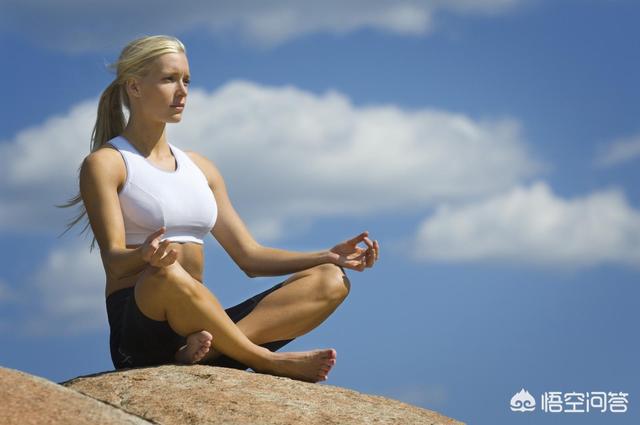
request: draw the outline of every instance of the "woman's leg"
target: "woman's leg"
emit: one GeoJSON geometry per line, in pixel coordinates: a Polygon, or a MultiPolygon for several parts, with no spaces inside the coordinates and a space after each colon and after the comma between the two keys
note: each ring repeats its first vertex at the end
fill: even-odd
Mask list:
{"type": "MultiPolygon", "coordinates": [[[[344,300],[350,291],[350,283],[344,271],[339,267],[332,264],[323,264],[318,266],[296,273],[283,282],[283,286],[272,292],[262,299],[250,313],[236,323],[241,332],[253,343],[260,345],[270,342],[292,339],[305,334],[315,328],[330,316],[344,300]]],[[[201,363],[208,363],[221,355],[217,350],[213,349],[202,358],[201,363]]]]}
{"type": "Polygon", "coordinates": [[[324,264],[295,274],[285,281],[282,287],[266,296],[251,313],[237,323],[238,328],[254,343],[259,344],[274,341],[294,338],[305,334],[318,326],[332,314],[348,295],[350,288],[350,283],[344,271],[333,264],[324,264]]]}
{"type": "Polygon", "coordinates": [[[135,301],[142,313],[153,320],[167,320],[170,326],[176,333],[185,336],[204,330],[213,335],[212,346],[215,350],[248,365],[256,371],[314,382],[325,379],[330,368],[335,362],[335,350],[329,349],[295,353],[274,353],[251,342],[231,320],[227,315],[217,299],[207,288],[188,274],[178,262],[163,268],[149,268],[137,283],[135,289],[135,301]]]}

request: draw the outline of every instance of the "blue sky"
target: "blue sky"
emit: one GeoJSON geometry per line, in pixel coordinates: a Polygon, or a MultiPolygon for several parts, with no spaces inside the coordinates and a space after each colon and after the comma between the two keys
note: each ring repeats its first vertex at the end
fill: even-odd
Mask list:
{"type": "MultiPolygon", "coordinates": [[[[338,350],[338,361],[327,383],[400,399],[470,423],[636,423],[640,348],[637,337],[640,260],[640,158],[638,21],[640,5],[632,1],[565,1],[507,0],[291,2],[112,2],[107,4],[0,2],[0,38],[6,48],[1,74],[5,101],[0,104],[0,238],[0,364],[58,381],[111,369],[100,257],[88,251],[90,240],[77,235],[79,227],[57,239],[73,211],[53,208],[77,192],[76,169],[87,152],[99,93],[113,79],[103,64],[113,61],[126,41],[143,34],[167,33],[178,36],[187,46],[193,82],[183,123],[168,128],[174,144],[201,152],[215,161],[225,177],[232,200],[259,242],[296,251],[327,248],[366,229],[381,242],[381,259],[374,269],[350,274],[353,292],[326,324],[290,345],[291,351],[331,346],[338,350]],[[629,392],[628,413],[528,413],[511,413],[508,401],[523,387],[539,401],[543,392],[629,392]]],[[[285,278],[247,279],[211,237],[206,242],[205,282],[227,307],[285,278]]]]}

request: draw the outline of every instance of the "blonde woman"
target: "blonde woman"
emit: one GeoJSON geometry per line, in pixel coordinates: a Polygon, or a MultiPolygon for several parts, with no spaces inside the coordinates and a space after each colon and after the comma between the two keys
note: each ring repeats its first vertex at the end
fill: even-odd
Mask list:
{"type": "Polygon", "coordinates": [[[83,212],[70,223],[68,230],[86,214],[94,237],[91,248],[98,243],[106,276],[106,300],[110,332],[111,356],[116,369],[174,363],[190,364],[197,363],[240,368],[312,382],[325,380],[336,359],[336,351],[330,348],[301,352],[276,353],[281,347],[318,326],[340,305],[349,292],[350,284],[343,268],[361,271],[374,265],[379,256],[379,245],[364,232],[325,251],[301,253],[262,246],[255,241],[232,206],[221,174],[213,162],[196,152],[182,150],[166,138],[165,124],[180,122],[186,106],[190,76],[185,47],[177,38],[166,36],[151,36],[134,40],[125,47],[114,65],[117,76],[101,95],[90,153],[82,162],[79,175],[80,193],[64,206],[82,203],[83,212]],[[209,231],[248,277],[294,274],[282,282],[234,307],[224,310],[217,298],[203,283],[203,239],[209,231]],[[122,106],[129,110],[129,120],[125,122],[122,106]]]}

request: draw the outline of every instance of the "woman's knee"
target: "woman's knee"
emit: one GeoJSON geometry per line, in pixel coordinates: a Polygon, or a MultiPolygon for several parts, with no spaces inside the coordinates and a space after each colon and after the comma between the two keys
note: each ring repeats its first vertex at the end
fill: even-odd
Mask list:
{"type": "Polygon", "coordinates": [[[145,273],[145,278],[140,281],[138,285],[150,286],[154,292],[159,293],[186,294],[192,293],[195,289],[195,281],[179,263],[177,262],[161,268],[155,267],[150,267],[145,273]]]}
{"type": "Polygon", "coordinates": [[[331,302],[340,303],[346,298],[350,290],[350,282],[343,269],[340,267],[330,263],[326,263],[310,269],[317,275],[318,291],[323,298],[331,302]]]}

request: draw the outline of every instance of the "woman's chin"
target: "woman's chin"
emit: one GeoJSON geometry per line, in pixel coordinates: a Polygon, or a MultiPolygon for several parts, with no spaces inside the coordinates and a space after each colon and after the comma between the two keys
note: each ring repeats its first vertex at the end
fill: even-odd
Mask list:
{"type": "Polygon", "coordinates": [[[182,118],[182,114],[176,114],[171,116],[165,121],[168,123],[177,123],[181,122],[182,118]]]}

